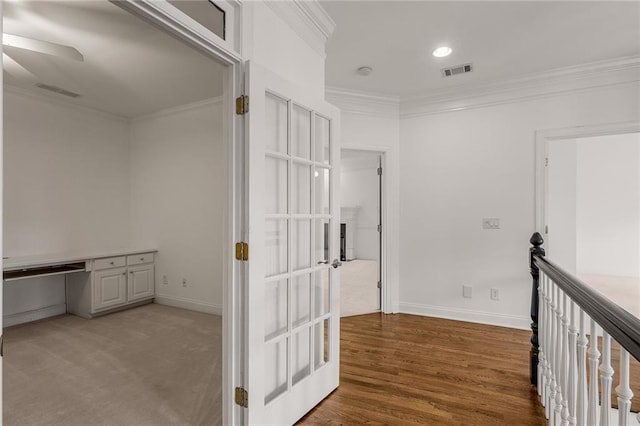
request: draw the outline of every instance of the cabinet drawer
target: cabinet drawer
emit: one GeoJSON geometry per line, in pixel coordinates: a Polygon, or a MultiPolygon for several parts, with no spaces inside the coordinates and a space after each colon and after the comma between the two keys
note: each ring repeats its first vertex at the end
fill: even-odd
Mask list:
{"type": "Polygon", "coordinates": [[[131,266],[132,265],[136,265],[145,263],[149,263],[154,261],[154,253],[140,253],[142,254],[131,255],[127,256],[127,265],[131,266]]]}
{"type": "Polygon", "coordinates": [[[97,259],[94,260],[94,269],[98,270],[99,269],[104,269],[108,268],[121,267],[126,265],[126,260],[124,256],[119,256],[121,257],[116,257],[97,259]]]}

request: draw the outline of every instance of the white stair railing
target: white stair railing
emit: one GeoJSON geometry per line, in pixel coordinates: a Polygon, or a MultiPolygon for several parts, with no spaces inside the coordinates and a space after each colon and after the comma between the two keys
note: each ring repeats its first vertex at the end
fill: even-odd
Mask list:
{"type": "Polygon", "coordinates": [[[630,380],[630,355],[640,361],[640,320],[586,285],[544,257],[543,241],[541,235],[535,232],[530,241],[533,246],[530,250],[531,272],[533,279],[531,316],[532,320],[531,383],[535,385],[550,426],[571,426],[640,426],[640,415],[631,412],[633,396],[630,380]],[[612,344],[615,340],[619,344],[620,363],[616,372],[612,363],[612,344]],[[617,380],[616,392],[617,408],[612,408],[612,387],[617,380]]]}

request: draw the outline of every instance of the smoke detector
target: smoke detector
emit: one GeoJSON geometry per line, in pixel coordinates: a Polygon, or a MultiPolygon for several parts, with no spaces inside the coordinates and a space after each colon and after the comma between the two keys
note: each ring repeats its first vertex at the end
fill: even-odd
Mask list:
{"type": "Polygon", "coordinates": [[[367,76],[371,74],[373,70],[371,67],[367,66],[363,66],[357,69],[357,73],[362,76],[367,76]]]}
{"type": "Polygon", "coordinates": [[[473,65],[470,63],[466,64],[465,64],[447,68],[443,68],[441,71],[443,77],[449,77],[470,72],[474,71],[473,70],[473,65]]]}

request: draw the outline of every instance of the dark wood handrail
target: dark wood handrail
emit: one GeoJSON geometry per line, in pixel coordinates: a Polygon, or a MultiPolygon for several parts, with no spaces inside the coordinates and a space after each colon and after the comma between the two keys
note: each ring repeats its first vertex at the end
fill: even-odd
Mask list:
{"type": "Polygon", "coordinates": [[[533,259],[537,267],[541,270],[584,311],[605,331],[623,347],[635,358],[640,362],[640,319],[630,313],[624,309],[564,270],[556,264],[541,256],[534,255],[533,259]]]}
{"type": "Polygon", "coordinates": [[[535,232],[530,240],[530,267],[533,280],[531,307],[532,328],[531,369],[531,383],[537,386],[538,336],[538,309],[539,271],[542,271],[593,320],[639,362],[640,360],[640,319],[633,315],[551,261],[545,258],[545,252],[542,248],[543,240],[541,235],[535,232]]]}

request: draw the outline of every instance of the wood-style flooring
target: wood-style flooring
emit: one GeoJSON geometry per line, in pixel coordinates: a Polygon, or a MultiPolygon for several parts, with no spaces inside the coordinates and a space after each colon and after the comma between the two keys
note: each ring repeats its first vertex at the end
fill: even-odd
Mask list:
{"type": "Polygon", "coordinates": [[[529,385],[529,346],[530,332],[442,319],[401,314],[395,315],[370,314],[341,319],[341,371],[339,388],[300,421],[299,425],[492,425],[545,425],[544,412],[538,402],[536,391],[529,385]]]}

